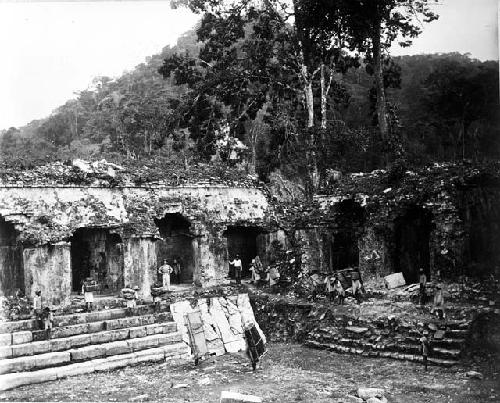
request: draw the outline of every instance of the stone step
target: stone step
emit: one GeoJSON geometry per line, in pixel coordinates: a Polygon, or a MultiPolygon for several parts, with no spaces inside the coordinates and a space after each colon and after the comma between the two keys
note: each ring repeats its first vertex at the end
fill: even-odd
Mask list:
{"type": "Polygon", "coordinates": [[[165,334],[177,331],[177,326],[175,322],[163,322],[149,325],[119,329],[88,334],[84,334],[63,338],[57,338],[49,340],[38,341],[22,344],[0,347],[0,358],[16,358],[16,357],[68,350],[72,348],[82,347],[88,345],[100,344],[115,341],[138,338],[158,334],[165,334]]]}
{"type": "MultiPolygon", "coordinates": [[[[127,316],[127,309],[123,308],[116,308],[114,309],[108,309],[90,312],[88,313],[84,312],[80,313],[64,314],[60,315],[56,314],[54,317],[54,326],[63,326],[81,324],[121,318],[127,316]]],[[[0,334],[5,334],[23,331],[34,330],[38,329],[38,321],[35,319],[26,319],[28,320],[23,320],[0,323],[0,334]]],[[[134,312],[134,316],[144,315],[153,313],[154,311],[153,305],[148,304],[137,305],[134,312]]],[[[168,311],[168,306],[164,304],[161,311],[162,312],[168,311]]]]}
{"type": "MultiPolygon", "coordinates": [[[[51,338],[61,338],[84,334],[100,332],[106,330],[111,330],[163,322],[172,320],[171,314],[167,312],[163,312],[154,314],[144,314],[140,316],[126,316],[126,310],[120,310],[121,312],[109,312],[103,311],[103,315],[97,315],[85,317],[90,321],[74,324],[72,320],[54,320],[54,327],[52,331],[51,338]],[[100,318],[101,320],[95,321],[100,318]]],[[[46,340],[47,336],[46,332],[42,330],[25,330],[0,335],[0,346],[16,345],[28,343],[32,341],[39,341],[46,340]]],[[[93,315],[92,313],[87,315],[93,315]]]]}
{"type": "Polygon", "coordinates": [[[102,371],[106,371],[147,362],[158,362],[175,359],[187,359],[190,357],[188,347],[183,342],[152,348],[146,349],[135,352],[103,358],[99,358],[79,363],[73,363],[56,367],[28,372],[22,372],[0,375],[0,391],[12,389],[19,386],[45,382],[83,374],[102,371]]]}
{"type": "MultiPolygon", "coordinates": [[[[342,338],[338,340],[321,340],[323,341],[313,340],[322,344],[333,344],[349,348],[359,349],[363,352],[384,352],[417,355],[421,356],[421,347],[420,343],[401,343],[395,342],[373,343],[363,340],[348,338],[342,338]]],[[[429,355],[438,358],[457,359],[460,354],[460,350],[439,348],[432,347],[429,355]]]]}
{"type": "MultiPolygon", "coordinates": [[[[372,357],[388,358],[411,361],[421,363],[423,360],[421,355],[415,354],[405,354],[397,352],[383,351],[366,351],[361,348],[350,347],[344,346],[338,343],[322,343],[311,340],[307,340],[305,345],[312,348],[323,349],[340,353],[344,353],[357,354],[372,357]]],[[[434,358],[429,358],[427,363],[442,366],[449,366],[458,364],[458,360],[434,358]]]]}
{"type": "Polygon", "coordinates": [[[57,352],[44,353],[30,356],[24,356],[0,361],[0,374],[31,371],[39,369],[67,364],[71,362],[82,361],[95,358],[126,354],[154,347],[180,342],[183,338],[179,331],[167,334],[156,334],[144,337],[126,340],[116,341],[57,352]]]}

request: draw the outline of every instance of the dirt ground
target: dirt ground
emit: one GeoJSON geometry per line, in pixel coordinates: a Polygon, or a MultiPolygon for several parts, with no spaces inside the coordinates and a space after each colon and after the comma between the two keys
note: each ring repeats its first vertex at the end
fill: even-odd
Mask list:
{"type": "Polygon", "coordinates": [[[245,354],[235,354],[209,358],[196,367],[191,363],[146,364],[113,371],[83,375],[47,383],[22,387],[0,394],[0,401],[123,401],[204,402],[218,402],[221,391],[227,390],[260,396],[267,402],[341,402],[346,395],[355,393],[359,386],[383,387],[390,402],[414,403],[419,402],[494,402],[500,400],[500,360],[492,358],[487,362],[483,360],[450,369],[431,367],[426,373],[422,366],[412,363],[386,359],[377,359],[315,350],[292,344],[270,344],[262,362],[261,368],[253,373],[245,354]],[[485,375],[483,380],[467,378],[465,374],[470,369],[480,370],[485,375]]]}

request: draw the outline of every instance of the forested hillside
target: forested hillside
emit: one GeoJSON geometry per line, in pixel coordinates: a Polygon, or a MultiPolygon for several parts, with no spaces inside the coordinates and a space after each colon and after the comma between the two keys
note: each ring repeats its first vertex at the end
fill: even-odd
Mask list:
{"type": "Polygon", "coordinates": [[[177,167],[182,170],[201,164],[227,165],[228,168],[258,174],[264,181],[277,170],[290,179],[299,179],[306,174],[311,161],[305,157],[313,151],[321,179],[332,169],[347,172],[372,170],[396,163],[420,165],[435,161],[485,160],[500,157],[500,126],[498,96],[498,63],[482,62],[457,53],[383,58],[383,73],[390,136],[383,140],[378,129],[377,98],[370,59],[334,51],[330,56],[334,67],[316,76],[318,90],[312,91],[313,107],[321,111],[313,117],[319,130],[314,130],[306,102],[299,96],[291,58],[293,44],[288,37],[286,24],[271,29],[274,16],[259,13],[244,22],[205,17],[198,28],[185,34],[173,48],[168,47],[117,79],[101,77],[95,79],[92,87],[80,92],[77,98],[66,102],[45,119],[34,121],[23,127],[4,130],[1,136],[1,158],[4,166],[27,167],[52,161],[79,158],[92,160],[103,159],[123,164],[177,167]]]}

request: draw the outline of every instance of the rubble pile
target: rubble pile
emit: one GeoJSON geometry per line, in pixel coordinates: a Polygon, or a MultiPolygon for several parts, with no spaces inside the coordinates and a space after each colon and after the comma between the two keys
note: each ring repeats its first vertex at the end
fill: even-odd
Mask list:
{"type": "Polygon", "coordinates": [[[0,186],[59,186],[63,185],[72,186],[118,187],[127,186],[172,186],[195,185],[218,185],[248,187],[256,187],[259,183],[256,175],[249,175],[244,170],[230,169],[224,164],[207,164],[201,163],[193,165],[188,168],[172,164],[150,162],[142,164],[132,162],[121,165],[103,160],[92,162],[78,159],[71,161],[58,161],[48,164],[24,168],[4,167],[0,169],[0,186]]]}

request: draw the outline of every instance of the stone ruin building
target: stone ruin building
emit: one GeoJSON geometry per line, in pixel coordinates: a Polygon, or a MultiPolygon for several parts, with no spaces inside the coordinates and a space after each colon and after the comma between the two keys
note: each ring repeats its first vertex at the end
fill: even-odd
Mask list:
{"type": "Polygon", "coordinates": [[[43,178],[3,181],[0,185],[0,296],[13,295],[18,288],[32,297],[37,289],[55,305],[69,304],[72,293],[80,291],[82,279],[93,272],[99,277],[104,294],[117,294],[125,285],[138,286],[142,297],[148,297],[151,284],[155,281],[157,268],[165,258],[170,262],[175,256],[182,264],[181,282],[203,287],[228,283],[230,259],[239,253],[243,261],[243,276],[248,275],[249,261],[258,254],[265,262],[272,242],[278,240],[286,248],[300,248],[302,270],[328,272],[358,265],[366,279],[401,271],[408,283],[417,282],[418,268],[423,267],[432,280],[438,271],[444,279],[463,275],[494,274],[500,265],[499,241],[500,233],[500,183],[497,171],[472,169],[448,165],[437,165],[418,172],[407,172],[392,182],[387,171],[377,171],[367,174],[352,174],[331,184],[309,202],[282,202],[256,183],[197,183],[175,186],[159,183],[111,183],[109,177],[81,185],[43,178]],[[381,256],[373,265],[367,258],[374,249],[381,256]]]}

